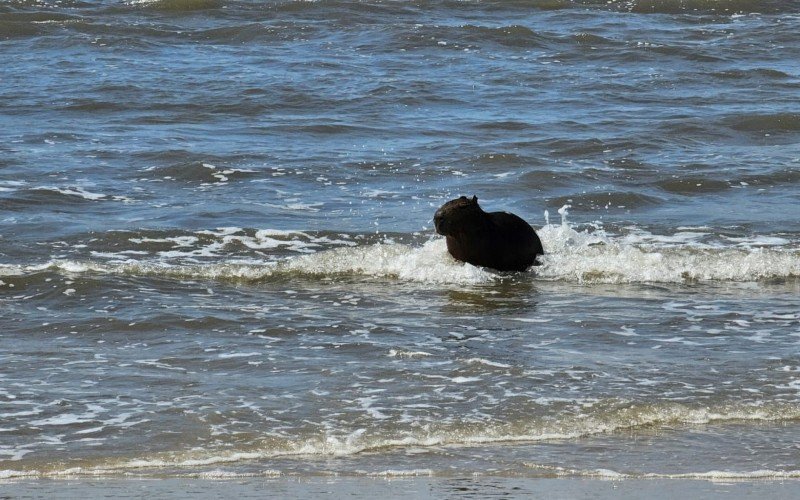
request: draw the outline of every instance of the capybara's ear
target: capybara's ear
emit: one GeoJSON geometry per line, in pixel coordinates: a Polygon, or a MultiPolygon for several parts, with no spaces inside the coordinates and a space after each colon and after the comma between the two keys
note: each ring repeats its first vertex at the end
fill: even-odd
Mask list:
{"type": "Polygon", "coordinates": [[[477,196],[473,195],[472,202],[477,204],[478,201],[477,196]]]}
{"type": "Polygon", "coordinates": [[[467,200],[466,196],[461,196],[460,199],[461,200],[465,201],[467,200]]]}

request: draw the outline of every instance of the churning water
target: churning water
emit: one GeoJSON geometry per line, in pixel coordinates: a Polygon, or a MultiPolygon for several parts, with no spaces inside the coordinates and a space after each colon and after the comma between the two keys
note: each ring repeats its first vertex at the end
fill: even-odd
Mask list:
{"type": "Polygon", "coordinates": [[[786,478],[800,473],[800,2],[747,0],[491,1],[7,0],[0,10],[0,477],[96,475],[228,477],[281,474],[418,475],[485,474],[539,476],[786,478]],[[542,265],[526,273],[501,274],[455,262],[432,229],[431,215],[445,200],[475,193],[487,210],[513,210],[537,228],[546,250],[542,265]]]}

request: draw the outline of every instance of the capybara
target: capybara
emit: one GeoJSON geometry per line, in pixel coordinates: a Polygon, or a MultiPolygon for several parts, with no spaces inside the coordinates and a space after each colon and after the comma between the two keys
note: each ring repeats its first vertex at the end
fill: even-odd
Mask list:
{"type": "Polygon", "coordinates": [[[444,204],[434,215],[434,222],[437,233],[445,236],[449,253],[456,259],[478,266],[491,268],[501,271],[523,271],[534,265],[538,265],[536,258],[544,253],[541,241],[532,227],[524,220],[516,215],[504,212],[486,212],[481,209],[476,196],[469,198],[462,196],[444,204]]]}

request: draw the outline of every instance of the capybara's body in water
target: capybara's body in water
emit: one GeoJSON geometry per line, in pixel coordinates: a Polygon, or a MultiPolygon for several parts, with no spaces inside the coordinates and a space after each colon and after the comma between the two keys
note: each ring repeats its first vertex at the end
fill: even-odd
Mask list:
{"type": "Polygon", "coordinates": [[[478,266],[491,268],[501,271],[523,271],[536,263],[536,256],[544,254],[541,242],[534,230],[526,221],[516,215],[504,212],[494,212],[488,213],[482,210],[476,197],[468,198],[464,196],[444,204],[434,215],[434,222],[437,233],[445,236],[449,253],[456,259],[478,266]]]}

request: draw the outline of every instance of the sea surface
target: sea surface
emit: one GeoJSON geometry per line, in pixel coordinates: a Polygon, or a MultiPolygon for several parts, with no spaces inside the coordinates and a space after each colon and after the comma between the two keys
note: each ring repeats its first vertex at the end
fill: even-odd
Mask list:
{"type": "Polygon", "coordinates": [[[800,2],[740,0],[329,0],[307,1],[199,0],[4,0],[0,5],[0,478],[324,476],[390,477],[423,476],[781,479],[800,478],[800,2]],[[499,273],[453,261],[430,219],[440,204],[461,195],[476,195],[486,211],[513,211],[536,227],[546,252],[541,265],[523,273],[499,273]]]}

